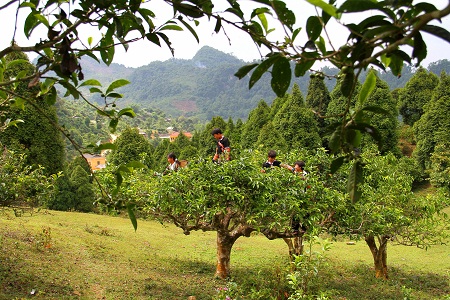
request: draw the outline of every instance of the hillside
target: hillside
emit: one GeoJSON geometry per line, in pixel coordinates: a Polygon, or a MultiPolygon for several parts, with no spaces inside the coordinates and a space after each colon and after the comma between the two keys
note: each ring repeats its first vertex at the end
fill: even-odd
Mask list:
{"type": "MultiPolygon", "coordinates": [[[[160,109],[170,116],[175,117],[183,115],[187,117],[194,116],[202,120],[208,120],[218,115],[226,119],[231,117],[235,120],[239,118],[245,120],[250,112],[262,98],[270,105],[276,97],[270,86],[270,74],[266,74],[249,90],[248,85],[249,77],[240,80],[234,75],[239,68],[249,63],[205,45],[191,60],[181,59],[171,59],[163,62],[157,61],[138,68],[130,68],[114,63],[109,67],[89,59],[82,60],[83,71],[86,78],[95,78],[100,80],[104,86],[115,80],[123,78],[128,80],[132,83],[120,90],[124,95],[120,105],[127,106],[134,104],[155,109],[160,109]]],[[[380,78],[388,83],[389,87],[393,90],[404,86],[414,73],[415,68],[405,65],[402,77],[396,77],[388,72],[380,72],[380,78]]],[[[450,63],[446,60],[430,65],[430,70],[438,74],[443,70],[450,73],[450,63]]],[[[297,83],[305,96],[309,82],[309,72],[305,76],[300,78],[293,77],[291,84],[297,83]]],[[[326,67],[326,74],[337,74],[338,69],[326,67]]],[[[331,91],[335,84],[335,80],[326,80],[327,87],[331,91]]],[[[362,74],[360,80],[364,80],[366,74],[362,74]]]]}
{"type": "MultiPolygon", "coordinates": [[[[171,224],[162,225],[155,221],[139,221],[137,232],[133,230],[130,220],[126,218],[69,212],[62,212],[45,210],[22,212],[21,217],[15,217],[11,210],[3,209],[0,215],[0,238],[2,250],[0,254],[0,299],[132,299],[179,300],[194,296],[198,299],[219,299],[216,289],[226,287],[226,282],[213,279],[216,256],[215,241],[217,236],[212,232],[196,232],[188,236],[171,224]]],[[[448,264],[443,263],[449,252],[446,245],[432,247],[427,251],[413,247],[389,245],[389,262],[392,278],[388,281],[376,280],[373,275],[371,255],[363,240],[348,246],[345,240],[333,242],[326,265],[320,267],[319,284],[334,295],[333,299],[374,299],[374,294],[379,299],[404,299],[405,292],[409,292],[411,299],[442,299],[450,293],[448,282],[448,264]]],[[[233,247],[232,260],[232,282],[236,296],[245,295],[242,299],[286,299],[289,291],[285,277],[288,269],[287,246],[281,239],[271,241],[261,235],[255,235],[248,238],[240,238],[233,247]]]]}

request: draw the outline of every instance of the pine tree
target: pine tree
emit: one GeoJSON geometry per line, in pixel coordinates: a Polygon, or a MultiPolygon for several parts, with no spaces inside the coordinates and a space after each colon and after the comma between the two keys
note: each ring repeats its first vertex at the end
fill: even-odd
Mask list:
{"type": "MultiPolygon", "coordinates": [[[[366,101],[365,106],[378,106],[389,112],[388,116],[377,113],[377,114],[369,112],[365,113],[371,119],[370,124],[374,126],[379,132],[381,136],[381,141],[379,151],[383,154],[390,152],[397,156],[400,156],[400,149],[398,146],[399,137],[398,136],[398,119],[397,102],[392,96],[388,84],[377,76],[376,77],[376,85],[370,96],[366,101]]],[[[368,135],[364,135],[364,140],[366,144],[373,139],[368,135]]],[[[375,72],[373,69],[369,72],[375,72]]]]}
{"type": "Polygon", "coordinates": [[[437,87],[430,102],[425,107],[425,112],[418,121],[414,124],[413,128],[417,143],[417,146],[413,154],[418,161],[423,170],[427,170],[431,168],[431,155],[434,153],[436,145],[440,144],[445,145],[450,144],[450,135],[449,131],[450,125],[450,76],[442,73],[437,87]]]}
{"type": "Polygon", "coordinates": [[[419,67],[415,73],[403,89],[399,97],[399,111],[403,118],[403,122],[408,125],[412,126],[415,122],[419,120],[424,111],[424,107],[431,99],[434,90],[439,82],[438,76],[428,71],[423,67],[419,67]]]}
{"type": "Polygon", "coordinates": [[[241,144],[243,148],[251,149],[255,148],[256,144],[260,131],[263,127],[269,120],[270,108],[264,100],[261,100],[258,104],[258,106],[249,113],[249,116],[247,121],[244,125],[241,136],[241,144]]]}
{"type": "MultiPolygon", "coordinates": [[[[21,108],[11,108],[9,117],[14,120],[20,119],[24,121],[16,126],[8,127],[4,132],[0,132],[0,141],[8,148],[26,154],[27,160],[27,164],[36,166],[40,165],[44,167],[46,174],[55,174],[63,170],[65,155],[64,149],[65,145],[61,134],[54,125],[58,123],[56,113],[54,106],[48,104],[43,98],[35,96],[37,92],[34,88],[30,88],[25,84],[21,83],[17,88],[20,93],[26,95],[33,103],[27,103],[21,108]]],[[[15,65],[5,73],[5,77],[15,77],[19,72],[23,71],[27,74],[32,74],[34,67],[28,60],[26,55],[19,52],[9,54],[6,60],[23,59],[27,61],[15,65]]]]}
{"type": "Polygon", "coordinates": [[[265,152],[271,150],[282,151],[287,150],[287,143],[284,138],[274,126],[272,122],[268,122],[260,131],[256,145],[263,148],[265,152]]]}
{"type": "Polygon", "coordinates": [[[83,212],[90,212],[93,208],[93,204],[95,200],[95,193],[92,185],[90,182],[90,177],[88,173],[78,164],[72,172],[70,176],[70,182],[72,190],[75,196],[73,209],[83,212]]]}
{"type": "Polygon", "coordinates": [[[151,168],[151,159],[153,152],[153,147],[150,143],[147,138],[140,134],[138,129],[128,127],[122,132],[115,142],[116,149],[111,153],[108,159],[110,164],[117,165],[124,164],[128,163],[132,161],[141,161],[146,162],[147,166],[151,168]]]}
{"type": "Polygon", "coordinates": [[[306,108],[303,97],[298,85],[294,84],[291,95],[274,117],[273,122],[274,127],[284,138],[289,148],[301,148],[314,149],[321,146],[321,140],[319,134],[319,129],[313,113],[311,110],[306,108]]]}
{"type": "Polygon", "coordinates": [[[306,98],[306,106],[312,109],[315,113],[315,118],[317,122],[319,129],[319,134],[322,139],[322,143],[325,147],[327,143],[325,136],[326,134],[326,123],[323,117],[327,115],[327,107],[331,100],[330,94],[324,82],[324,76],[312,76],[309,81],[308,92],[306,98]]]}

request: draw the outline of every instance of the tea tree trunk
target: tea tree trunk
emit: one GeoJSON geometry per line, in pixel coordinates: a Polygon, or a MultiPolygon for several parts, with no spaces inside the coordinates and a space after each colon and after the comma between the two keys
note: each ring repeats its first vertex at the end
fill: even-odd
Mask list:
{"type": "Polygon", "coordinates": [[[388,279],[387,264],[387,243],[389,239],[389,236],[384,235],[378,237],[379,246],[377,247],[374,236],[368,236],[364,238],[371,252],[373,257],[375,270],[375,274],[376,278],[388,279]]]}
{"type": "Polygon", "coordinates": [[[217,232],[217,263],[215,276],[224,279],[230,276],[230,263],[231,251],[235,241],[236,241],[238,237],[227,234],[229,233],[219,230],[217,232]]]}

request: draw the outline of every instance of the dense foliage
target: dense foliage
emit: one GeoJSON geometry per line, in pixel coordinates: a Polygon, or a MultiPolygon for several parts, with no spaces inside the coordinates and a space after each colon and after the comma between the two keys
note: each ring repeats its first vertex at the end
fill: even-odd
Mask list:
{"type": "MultiPolygon", "coordinates": [[[[269,238],[295,238],[299,246],[304,232],[319,233],[337,226],[349,231],[359,224],[367,226],[357,234],[364,238],[374,254],[376,276],[387,277],[385,244],[394,235],[405,234],[411,244],[425,244],[428,240],[417,239],[417,235],[428,238],[422,230],[439,228],[433,224],[446,224],[434,218],[444,202],[440,198],[428,206],[409,196],[411,180],[399,173],[386,180],[396,144],[396,106],[387,86],[372,70],[365,72],[370,66],[400,77],[406,63],[419,66],[427,55],[427,46],[421,34],[429,33],[450,42],[450,33],[444,28],[429,23],[450,15],[450,5],[439,10],[430,2],[349,0],[338,4],[334,1],[305,0],[316,7],[317,14],[308,18],[305,26],[296,22],[297,7],[279,0],[250,1],[249,12],[234,1],[225,2],[227,8],[216,11],[212,1],[164,1],[174,10],[169,16],[151,11],[153,3],[136,0],[49,1],[11,0],[0,10],[19,2],[18,13],[27,13],[22,30],[29,39],[38,27],[45,28],[47,36],[40,36],[39,42],[29,47],[18,45],[14,38],[11,45],[0,51],[0,89],[1,127],[10,130],[15,118],[13,105],[21,109],[25,104],[38,112],[36,120],[45,118],[69,139],[79,153],[86,150],[84,136],[75,137],[84,144],[79,145],[65,128],[56,124],[53,109],[59,92],[83,101],[109,122],[104,126],[112,133],[117,133],[120,118],[137,116],[134,109],[118,105],[130,83],[127,79],[114,79],[104,86],[96,79],[85,80],[82,58],[88,56],[109,65],[113,62],[116,46],[128,47],[129,43],[143,39],[157,46],[164,44],[173,52],[168,32],[186,30],[199,40],[193,25],[212,20],[216,23],[214,33],[226,32],[226,26],[232,26],[247,34],[257,47],[269,51],[258,60],[238,69],[227,66],[199,79],[207,84],[198,90],[197,98],[183,97],[181,105],[205,105],[202,118],[214,117],[204,130],[195,133],[192,142],[180,139],[179,145],[161,142],[156,149],[134,129],[124,130],[115,144],[95,144],[88,147],[91,152],[111,149],[111,168],[94,177],[110,190],[98,196],[105,209],[127,209],[133,224],[137,228],[135,212],[155,214],[162,221],[169,220],[188,233],[192,230],[213,230],[217,232],[218,259],[216,275],[228,277],[231,249],[237,238],[259,231],[269,238]],[[233,145],[232,162],[213,164],[209,158],[215,146],[210,129],[218,127],[235,137],[238,131],[231,118],[227,123],[217,112],[230,115],[243,92],[234,77],[248,79],[248,99],[267,78],[276,97],[268,115],[273,127],[258,124],[259,133],[255,133],[261,143],[261,130],[277,130],[290,150],[283,156],[286,161],[305,160],[309,169],[307,180],[281,169],[265,173],[258,170],[265,153],[240,147],[241,139],[233,145]],[[333,115],[328,124],[329,137],[320,136],[317,116],[306,106],[302,92],[308,90],[294,80],[312,72],[316,76],[338,79],[326,112],[333,115]],[[173,150],[196,155],[188,167],[167,176],[155,176],[150,156],[173,150]],[[6,59],[21,52],[35,52],[38,56],[35,67],[17,73],[14,67],[24,63],[23,59],[6,59]],[[326,29],[340,24],[348,34],[346,41],[336,43],[326,29]],[[342,16],[368,12],[372,15],[356,23],[343,24],[342,16]],[[323,73],[331,69],[315,69],[314,64],[325,60],[339,69],[331,74],[323,73]],[[97,26],[98,37],[84,36],[83,25],[97,26]],[[372,153],[369,138],[380,146],[382,156],[367,158],[372,153]],[[273,22],[280,26],[283,37],[271,39],[273,22]],[[301,225],[301,233],[291,231],[294,221],[301,225]],[[325,137],[329,152],[320,149],[325,137]],[[232,91],[229,97],[215,86],[232,91]],[[414,225],[421,222],[428,224],[429,228],[414,225]],[[304,26],[306,37],[298,35],[304,26]],[[376,246],[375,236],[379,237],[380,245],[376,246]],[[307,148],[315,153],[300,152],[307,148]],[[377,200],[381,206],[372,207],[377,200]]],[[[90,210],[91,179],[80,164],[59,178],[57,204],[84,211],[90,210]]],[[[193,91],[193,80],[183,80],[173,72],[167,87],[153,86],[156,92],[173,100],[181,90],[193,91]]],[[[440,149],[433,157],[433,169],[446,170],[446,157],[441,148],[447,145],[443,135],[434,136],[429,149],[440,149]]],[[[431,101],[445,113],[448,96],[446,79],[442,78],[431,101]]],[[[428,112],[429,104],[417,124],[440,131],[439,124],[428,112]]],[[[425,138],[418,135],[420,128],[415,127],[419,151],[424,151],[425,138]]],[[[83,116],[84,126],[95,124],[100,131],[103,125],[83,116]]],[[[193,68],[177,61],[180,74],[193,68]]],[[[430,236],[431,242],[438,242],[442,230],[430,236]]],[[[56,164],[46,168],[52,173],[61,168],[56,164]]],[[[148,96],[136,86],[140,98],[148,96]]],[[[430,165],[423,162],[420,166],[429,169],[430,165]]],[[[155,73],[140,78],[155,78],[155,73]]],[[[247,110],[255,107],[247,102],[247,110]]],[[[50,130],[35,133],[49,134],[50,130]]],[[[203,63],[208,66],[210,58],[203,63]]]]}

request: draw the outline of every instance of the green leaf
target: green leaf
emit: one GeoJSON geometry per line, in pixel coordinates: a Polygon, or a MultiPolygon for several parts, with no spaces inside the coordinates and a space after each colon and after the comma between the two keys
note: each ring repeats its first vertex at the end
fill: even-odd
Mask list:
{"type": "Polygon", "coordinates": [[[123,182],[123,178],[122,174],[118,171],[115,172],[116,182],[116,188],[113,190],[112,195],[115,196],[117,195],[120,189],[120,187],[123,182]]]}
{"type": "Polygon", "coordinates": [[[172,4],[174,9],[187,16],[194,18],[200,18],[204,15],[202,10],[195,6],[189,4],[183,3],[177,1],[173,1],[172,4]]]}
{"type": "Polygon", "coordinates": [[[361,110],[368,111],[375,113],[376,113],[388,116],[391,114],[390,112],[378,106],[366,106],[362,108],[361,109],[361,110]]]}
{"type": "Polygon", "coordinates": [[[130,10],[134,13],[138,10],[142,2],[142,0],[130,0],[129,3],[130,10]]]}
{"type": "Polygon", "coordinates": [[[116,118],[112,118],[114,119],[111,119],[109,124],[110,132],[113,133],[116,131],[118,123],[119,120],[116,118]]]}
{"type": "Polygon", "coordinates": [[[11,126],[19,127],[17,125],[20,123],[24,123],[24,121],[20,119],[16,119],[18,120],[10,121],[7,125],[8,127],[11,126]]]}
{"type": "Polygon", "coordinates": [[[347,0],[339,7],[337,11],[340,12],[350,13],[355,12],[365,12],[365,11],[377,9],[383,11],[383,7],[378,3],[374,1],[370,0],[347,0]]]}
{"type": "Polygon", "coordinates": [[[95,150],[93,151],[98,152],[102,150],[116,150],[116,148],[117,148],[115,144],[111,143],[102,143],[104,144],[100,144],[93,149],[95,150]]]}
{"type": "Polygon", "coordinates": [[[156,34],[161,37],[168,47],[172,54],[173,56],[174,54],[174,50],[171,45],[171,43],[168,37],[168,36],[161,32],[157,32],[156,34]]]}
{"type": "Polygon", "coordinates": [[[124,31],[124,29],[121,21],[118,17],[114,17],[113,20],[114,20],[113,22],[115,26],[116,30],[116,36],[119,37],[123,37],[124,31]]]}
{"type": "Polygon", "coordinates": [[[93,87],[89,89],[90,93],[98,93],[103,94],[103,90],[102,92],[99,88],[93,87]]]}
{"type": "Polygon", "coordinates": [[[64,96],[66,97],[70,95],[73,95],[71,96],[75,98],[73,99],[79,99],[80,95],[80,93],[75,86],[74,86],[70,83],[66,81],[59,81],[59,85],[60,83],[65,89],[66,87],[66,93],[64,96]]]}
{"type": "Polygon", "coordinates": [[[271,85],[273,90],[278,97],[283,97],[290,85],[292,74],[290,66],[289,59],[285,58],[286,57],[282,57],[275,61],[272,70],[272,76],[271,85]]]}
{"type": "Polygon", "coordinates": [[[183,30],[180,26],[176,25],[166,25],[160,29],[163,30],[168,30],[183,31],[183,30]]]}
{"type": "Polygon", "coordinates": [[[52,85],[49,92],[46,93],[44,97],[47,104],[50,105],[54,105],[56,103],[57,95],[57,91],[54,85],[52,85]]]}
{"type": "Polygon", "coordinates": [[[294,30],[291,38],[292,42],[294,42],[297,36],[300,32],[302,28],[300,27],[294,30]]]}
{"type": "Polygon", "coordinates": [[[80,84],[79,87],[90,85],[88,86],[102,86],[100,82],[98,80],[94,79],[90,79],[88,80],[87,80],[80,84]]]}
{"type": "Polygon", "coordinates": [[[18,97],[16,97],[12,103],[13,106],[18,108],[22,110],[26,107],[24,106],[26,102],[26,100],[22,98],[18,97]]]}
{"type": "Polygon", "coordinates": [[[97,109],[97,113],[102,116],[110,117],[114,116],[115,112],[116,111],[110,110],[108,111],[97,109]]]}
{"type": "Polygon", "coordinates": [[[344,78],[341,84],[341,86],[340,88],[342,93],[344,97],[349,97],[351,94],[353,90],[355,79],[355,75],[352,69],[348,71],[350,72],[344,74],[344,78]]]}
{"type": "Polygon", "coordinates": [[[301,77],[304,76],[307,71],[310,70],[313,65],[315,61],[313,60],[309,60],[307,61],[302,59],[297,63],[296,63],[294,71],[294,75],[297,77],[301,77]]]}
{"type": "Polygon", "coordinates": [[[361,143],[362,135],[360,131],[359,130],[355,130],[348,128],[346,128],[345,133],[346,143],[351,145],[354,147],[359,147],[361,143]]]}
{"type": "Polygon", "coordinates": [[[105,93],[106,94],[107,94],[114,90],[114,89],[122,87],[131,83],[127,80],[123,79],[119,79],[111,83],[108,87],[105,93]]]}
{"type": "Polygon", "coordinates": [[[256,68],[252,74],[249,83],[249,88],[251,88],[261,77],[281,56],[279,53],[275,53],[267,58],[267,59],[262,61],[256,68]]]}
{"type": "Polygon", "coordinates": [[[101,39],[100,44],[100,54],[102,59],[105,64],[109,66],[112,63],[115,52],[114,42],[113,37],[114,26],[111,26],[107,31],[103,38],[101,39]]]}
{"type": "Polygon", "coordinates": [[[36,17],[35,16],[35,11],[32,11],[27,17],[25,20],[24,25],[24,33],[27,38],[29,38],[31,34],[34,29],[38,24],[38,21],[36,17]]]}
{"type": "Polygon", "coordinates": [[[182,19],[179,19],[179,21],[183,23],[183,24],[191,33],[195,38],[198,44],[199,42],[199,38],[195,30],[186,22],[182,19]]]}
{"type": "Polygon", "coordinates": [[[150,33],[146,34],[146,38],[151,42],[159,46],[161,46],[160,41],[158,35],[152,32],[153,33],[150,33]]]}
{"type": "Polygon", "coordinates": [[[329,147],[332,152],[333,153],[337,153],[340,148],[342,139],[342,125],[337,127],[336,127],[329,140],[329,147]]]}
{"type": "Polygon", "coordinates": [[[214,30],[215,33],[218,33],[220,30],[222,25],[221,24],[221,19],[219,16],[216,20],[216,24],[214,30]]]}
{"type": "Polygon", "coordinates": [[[50,27],[49,23],[47,19],[47,18],[42,15],[38,13],[37,13],[34,15],[36,19],[46,26],[48,28],[50,27]]]}
{"type": "Polygon", "coordinates": [[[346,157],[342,156],[333,160],[330,167],[330,173],[333,174],[341,167],[344,162],[346,157]]]}
{"type": "Polygon", "coordinates": [[[420,65],[420,62],[427,57],[427,46],[423,39],[421,34],[419,33],[421,32],[417,32],[414,37],[414,45],[412,55],[413,58],[417,58],[417,65],[420,65]]]}
{"type": "Polygon", "coordinates": [[[134,118],[136,115],[132,108],[125,108],[121,110],[120,110],[118,114],[119,117],[123,115],[130,116],[128,117],[134,118]]]}
{"type": "Polygon", "coordinates": [[[399,77],[401,76],[401,72],[404,64],[404,60],[400,57],[396,55],[391,55],[390,58],[389,67],[394,75],[399,77]]]}
{"type": "Polygon", "coordinates": [[[338,14],[336,9],[334,6],[327,3],[321,0],[306,0],[306,1],[315,6],[319,7],[329,15],[333,17],[338,18],[338,14]]]}
{"type": "Polygon", "coordinates": [[[302,52],[302,57],[299,62],[295,65],[294,73],[296,77],[299,77],[304,76],[307,71],[310,70],[315,63],[316,62],[315,58],[316,58],[320,55],[316,52],[302,52]]]}
{"type": "Polygon", "coordinates": [[[113,92],[108,94],[107,93],[106,97],[115,98],[123,98],[123,95],[119,93],[113,92]]]}
{"type": "Polygon", "coordinates": [[[11,60],[8,64],[7,62],[6,69],[11,68],[16,65],[24,63],[29,63],[28,60],[22,59],[17,59],[12,61],[11,60]]]}
{"type": "Polygon", "coordinates": [[[360,122],[356,124],[352,124],[346,127],[350,130],[352,129],[357,130],[358,130],[363,133],[368,133],[374,139],[378,146],[380,146],[382,141],[382,137],[379,131],[373,126],[367,123],[363,122],[360,122]]]}
{"type": "Polygon", "coordinates": [[[287,8],[285,3],[282,1],[275,0],[273,1],[272,2],[272,6],[276,13],[280,22],[285,25],[292,31],[292,27],[295,23],[296,22],[295,15],[292,11],[287,8]]]}
{"type": "Polygon", "coordinates": [[[257,16],[261,23],[266,33],[268,32],[268,22],[265,14],[268,13],[270,14],[270,12],[268,8],[257,8],[252,12],[252,16],[255,15],[257,16]]]}
{"type": "Polygon", "coordinates": [[[128,163],[125,166],[130,169],[131,168],[138,169],[142,169],[146,167],[144,164],[138,161],[132,161],[128,163]]]}
{"type": "Polygon", "coordinates": [[[307,34],[309,38],[309,40],[314,41],[319,37],[322,30],[322,25],[320,21],[319,17],[315,16],[310,16],[307,21],[306,28],[307,34]]]}
{"type": "Polygon", "coordinates": [[[135,214],[134,215],[133,205],[127,204],[127,209],[129,217],[132,223],[133,227],[136,232],[137,229],[137,222],[135,214]]]}
{"type": "Polygon", "coordinates": [[[438,10],[435,6],[430,3],[424,2],[420,2],[422,3],[419,3],[414,6],[416,10],[417,9],[423,11],[426,13],[429,13],[438,10]]]}
{"type": "Polygon", "coordinates": [[[318,41],[316,41],[316,45],[319,50],[320,50],[323,55],[327,55],[326,46],[326,44],[324,38],[321,36],[320,36],[318,41]]]}
{"type": "Polygon", "coordinates": [[[359,201],[360,198],[362,194],[358,187],[363,181],[363,165],[361,161],[360,160],[356,160],[353,165],[348,177],[347,190],[349,194],[351,200],[353,204],[354,204],[359,201]]]}
{"type": "Polygon", "coordinates": [[[376,77],[375,73],[372,69],[367,76],[365,81],[360,91],[357,106],[361,107],[362,106],[363,106],[366,100],[367,100],[374,89],[376,85],[376,77]]]}
{"type": "Polygon", "coordinates": [[[256,64],[252,64],[244,66],[240,68],[239,69],[234,75],[240,79],[241,79],[246,76],[249,72],[257,66],[259,65],[255,63],[256,64]]]}

